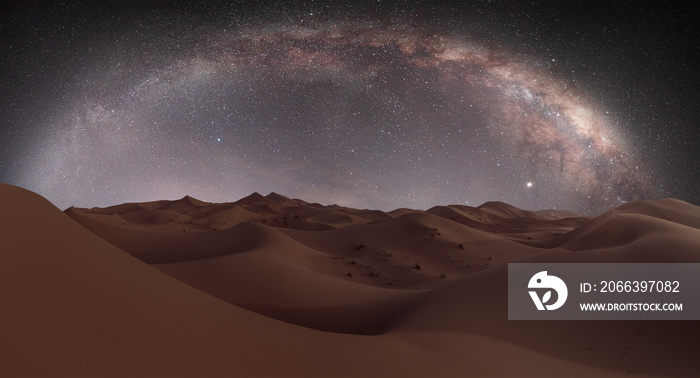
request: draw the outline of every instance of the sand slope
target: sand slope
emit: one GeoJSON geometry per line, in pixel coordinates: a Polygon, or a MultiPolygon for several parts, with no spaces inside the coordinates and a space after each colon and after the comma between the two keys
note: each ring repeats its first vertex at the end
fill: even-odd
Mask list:
{"type": "Polygon", "coordinates": [[[276,321],[225,303],[168,276],[117,249],[74,222],[41,197],[22,189],[0,184],[0,200],[5,216],[2,221],[3,243],[0,255],[0,343],[0,376],[208,376],[345,375],[361,375],[367,372],[397,375],[427,373],[420,365],[426,361],[420,355],[392,340],[325,333],[276,321]]]}
{"type": "Polygon", "coordinates": [[[507,320],[506,262],[515,261],[592,262],[700,261],[700,208],[677,200],[634,202],[591,219],[557,211],[528,212],[502,203],[487,203],[477,208],[455,205],[436,207],[425,212],[403,208],[389,213],[315,204],[272,193],[266,197],[256,193],[233,203],[211,204],[188,197],[173,201],[125,204],[102,209],[67,209],[64,214],[38,195],[0,183],[0,204],[5,211],[1,226],[3,238],[0,254],[0,376],[75,376],[546,376],[700,376],[695,356],[700,355],[700,322],[543,322],[507,320]]]}

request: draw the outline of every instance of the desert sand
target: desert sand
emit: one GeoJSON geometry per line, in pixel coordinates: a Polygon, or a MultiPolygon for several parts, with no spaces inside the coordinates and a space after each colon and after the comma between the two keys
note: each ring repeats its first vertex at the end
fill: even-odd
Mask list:
{"type": "Polygon", "coordinates": [[[234,203],[214,204],[187,197],[179,200],[124,204],[105,208],[59,210],[41,196],[17,187],[0,183],[1,224],[0,259],[0,376],[448,376],[577,376],[581,377],[700,376],[700,321],[507,321],[507,262],[700,262],[700,207],[674,199],[632,202],[592,218],[561,211],[525,211],[504,203],[490,202],[478,207],[455,205],[435,207],[426,211],[400,209],[390,212],[319,205],[273,193],[266,196],[255,193],[234,203]]]}

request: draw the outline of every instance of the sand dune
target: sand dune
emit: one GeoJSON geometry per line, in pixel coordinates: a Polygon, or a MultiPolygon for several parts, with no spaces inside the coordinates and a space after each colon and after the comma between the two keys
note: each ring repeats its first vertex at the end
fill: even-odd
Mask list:
{"type": "Polygon", "coordinates": [[[125,204],[104,208],[59,210],[38,195],[0,183],[0,202],[4,208],[2,249],[0,253],[0,376],[405,376],[700,376],[696,355],[700,355],[700,322],[507,321],[507,262],[700,262],[700,208],[677,200],[636,201],[591,219],[560,211],[529,212],[497,201],[474,208],[460,205],[441,206],[425,211],[406,209],[385,212],[315,204],[273,193],[266,196],[255,193],[234,203],[211,204],[187,196],[179,200],[125,204]]]}
{"type": "Polygon", "coordinates": [[[393,375],[417,376],[429,374],[431,358],[409,344],[387,338],[370,338],[322,332],[277,321],[226,303],[166,275],[121,251],[83,228],[39,196],[19,188],[0,184],[0,200],[6,216],[2,220],[3,248],[0,257],[0,334],[1,376],[261,376],[302,375],[328,376],[393,375]]]}
{"type": "MultiPolygon", "coordinates": [[[[507,295],[507,272],[505,267],[500,266],[439,287],[424,295],[396,321],[388,332],[443,332],[481,335],[522,346],[541,353],[581,364],[602,367],[613,371],[621,369],[630,372],[664,376],[697,376],[698,368],[695,356],[700,355],[700,322],[694,321],[646,321],[507,321],[507,302],[503,300],[507,295]]],[[[569,261],[564,254],[559,261],[569,261]]]]}

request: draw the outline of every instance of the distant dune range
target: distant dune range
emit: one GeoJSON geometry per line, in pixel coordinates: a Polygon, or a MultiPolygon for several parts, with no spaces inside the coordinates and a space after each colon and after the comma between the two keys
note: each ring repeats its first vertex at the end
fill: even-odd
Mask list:
{"type": "Polygon", "coordinates": [[[2,242],[0,246],[0,376],[607,376],[700,376],[700,321],[507,321],[507,262],[700,262],[700,207],[672,199],[632,202],[593,218],[555,210],[531,212],[493,201],[475,208],[461,205],[440,206],[424,211],[402,209],[386,212],[314,204],[273,193],[265,196],[255,193],[234,203],[212,204],[190,198],[87,209],[70,208],[62,212],[38,194],[0,183],[2,242]]]}

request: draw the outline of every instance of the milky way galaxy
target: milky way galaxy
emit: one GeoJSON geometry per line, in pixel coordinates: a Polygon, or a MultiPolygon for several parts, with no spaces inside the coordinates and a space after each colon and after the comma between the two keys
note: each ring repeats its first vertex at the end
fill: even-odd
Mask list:
{"type": "Polygon", "coordinates": [[[60,54],[71,54],[59,66],[52,97],[43,100],[41,114],[24,118],[32,130],[20,154],[21,165],[2,178],[43,194],[58,206],[103,206],[121,202],[182,197],[186,194],[209,201],[231,201],[255,191],[266,193],[272,191],[313,201],[387,210],[399,207],[429,208],[434,205],[453,203],[476,205],[493,199],[529,209],[564,208],[587,214],[600,212],[628,201],[659,196],[659,168],[642,150],[624,114],[558,68],[556,60],[470,34],[468,29],[455,31],[431,21],[416,22],[408,17],[319,17],[316,9],[297,11],[293,20],[270,19],[241,22],[241,17],[204,18],[179,9],[152,13],[95,37],[87,47],[79,42],[60,54]]]}

